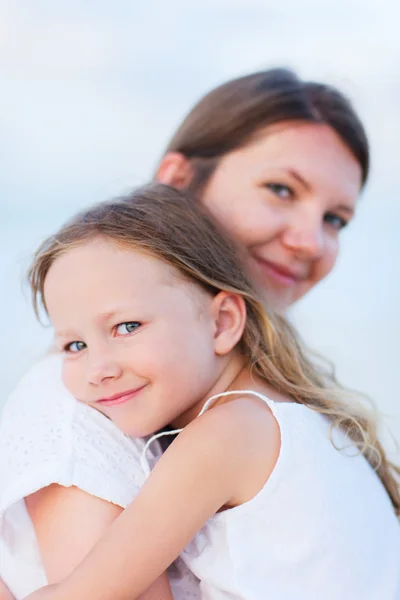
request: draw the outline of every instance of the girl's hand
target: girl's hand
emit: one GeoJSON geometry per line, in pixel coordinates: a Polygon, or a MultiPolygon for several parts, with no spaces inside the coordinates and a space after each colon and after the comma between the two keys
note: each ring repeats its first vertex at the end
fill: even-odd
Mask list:
{"type": "MultiPolygon", "coordinates": [[[[121,512],[122,508],[93,496],[75,487],[67,488],[54,484],[38,491],[25,499],[29,514],[34,525],[42,559],[46,572],[48,581],[53,585],[63,581],[83,559],[96,542],[121,512]]],[[[167,574],[165,572],[143,595],[139,600],[173,600],[167,574]]],[[[38,600],[48,598],[61,597],[61,593],[52,585],[37,591],[29,596],[29,600],[38,600]]],[[[8,600],[8,596],[4,595],[4,600],[8,600]]],[[[3,599],[0,592],[0,600],[3,599]]]]}
{"type": "Polygon", "coordinates": [[[45,587],[41,588],[28,596],[25,600],[58,600],[57,591],[57,585],[50,585],[45,587]]]}
{"type": "Polygon", "coordinates": [[[9,590],[4,583],[0,580],[0,600],[15,600],[13,596],[9,590]]]}

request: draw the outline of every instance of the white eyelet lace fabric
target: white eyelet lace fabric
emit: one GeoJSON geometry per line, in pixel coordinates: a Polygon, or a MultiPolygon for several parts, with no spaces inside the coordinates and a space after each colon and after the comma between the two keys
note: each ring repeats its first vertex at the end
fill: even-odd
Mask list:
{"type": "MultiPolygon", "coordinates": [[[[60,375],[61,364],[59,356],[50,356],[37,365],[23,378],[5,406],[0,427],[0,514],[16,501],[51,483],[57,483],[64,486],[76,486],[91,494],[123,507],[130,503],[146,478],[140,466],[140,458],[145,444],[145,440],[128,438],[102,414],[76,401],[61,384],[60,375]]],[[[156,460],[157,445],[152,445],[153,453],[147,453],[149,461],[156,460]]]]}
{"type": "MultiPolygon", "coordinates": [[[[23,598],[46,581],[35,541],[32,527],[28,527],[30,519],[26,512],[23,498],[55,482],[66,487],[75,486],[92,495],[125,508],[137,494],[145,479],[145,474],[141,466],[141,460],[146,440],[129,438],[101,413],[76,401],[61,383],[61,356],[54,355],[46,358],[27,373],[9,398],[3,411],[0,426],[0,575],[13,591],[16,598],[23,598]]],[[[197,581],[187,568],[180,564],[172,569],[171,580],[174,596],[177,600],[193,600],[200,597],[197,581]]],[[[158,443],[154,443],[145,455],[150,470],[161,453],[158,443]]]]}
{"type": "Polygon", "coordinates": [[[169,578],[174,600],[207,600],[202,597],[199,581],[180,557],[175,562],[168,570],[169,578]]]}

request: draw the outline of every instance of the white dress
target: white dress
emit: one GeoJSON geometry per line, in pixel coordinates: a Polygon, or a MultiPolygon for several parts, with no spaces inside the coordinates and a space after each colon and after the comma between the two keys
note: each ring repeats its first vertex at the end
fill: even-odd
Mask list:
{"type": "MultiPolygon", "coordinates": [[[[330,425],[325,417],[302,405],[290,403],[277,403],[250,391],[268,404],[280,427],[281,447],[278,461],[264,488],[249,502],[216,515],[208,521],[181,555],[190,569],[199,579],[203,600],[400,600],[400,527],[387,494],[376,474],[364,458],[355,452],[354,446],[347,453],[336,450],[330,440],[330,425]]],[[[335,443],[342,446],[349,442],[341,432],[335,432],[335,443]]]]}
{"type": "MultiPolygon", "coordinates": [[[[78,402],[69,394],[61,382],[61,361],[59,356],[50,356],[39,363],[23,378],[5,406],[0,425],[0,576],[18,600],[47,584],[45,572],[42,564],[32,523],[25,506],[24,497],[55,482],[63,486],[75,486],[88,493],[124,508],[132,501],[146,478],[140,462],[146,440],[128,438],[113,423],[97,411],[78,402]]],[[[198,582],[181,560],[177,562],[170,574],[174,597],[178,600],[194,600],[200,596],[198,582]]],[[[150,466],[160,452],[157,443],[145,457],[150,466]]]]}

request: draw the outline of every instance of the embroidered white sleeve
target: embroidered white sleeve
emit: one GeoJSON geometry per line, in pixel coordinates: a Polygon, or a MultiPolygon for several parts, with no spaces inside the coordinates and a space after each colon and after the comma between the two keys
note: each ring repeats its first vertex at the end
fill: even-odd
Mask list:
{"type": "MultiPolygon", "coordinates": [[[[26,374],[8,400],[3,412],[0,427],[0,515],[10,506],[22,498],[52,483],[57,483],[64,486],[76,486],[89,493],[123,507],[130,503],[144,481],[144,474],[140,465],[140,458],[146,440],[129,438],[116,428],[113,423],[97,411],[78,402],[70,395],[61,382],[61,360],[59,356],[50,356],[39,363],[26,374]]],[[[159,451],[157,446],[153,447],[148,459],[152,462],[159,451]]]]}

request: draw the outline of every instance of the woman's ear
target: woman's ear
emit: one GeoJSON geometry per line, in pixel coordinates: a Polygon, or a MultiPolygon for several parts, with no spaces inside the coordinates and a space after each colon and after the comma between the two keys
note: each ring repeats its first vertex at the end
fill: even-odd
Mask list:
{"type": "Polygon", "coordinates": [[[221,291],[213,299],[211,308],[215,326],[214,341],[214,349],[216,354],[222,356],[227,354],[237,345],[241,338],[243,333],[246,321],[246,306],[243,297],[237,294],[221,291]]]}
{"type": "Polygon", "coordinates": [[[193,171],[191,163],[183,154],[176,152],[168,152],[163,158],[157,170],[155,178],[160,183],[169,185],[179,189],[185,189],[189,185],[193,175],[193,171]]]}

